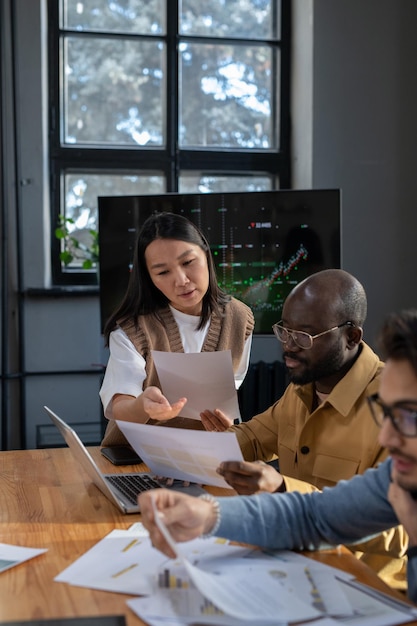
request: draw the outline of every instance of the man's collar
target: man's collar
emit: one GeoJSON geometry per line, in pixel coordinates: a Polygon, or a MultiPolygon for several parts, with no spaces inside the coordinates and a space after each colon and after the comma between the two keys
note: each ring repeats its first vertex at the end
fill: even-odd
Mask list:
{"type": "MultiPolygon", "coordinates": [[[[342,379],[337,383],[328,396],[327,400],[340,414],[345,416],[349,414],[353,406],[357,400],[363,393],[374,376],[380,364],[379,358],[365,342],[361,340],[361,349],[355,361],[352,366],[342,379]]],[[[307,406],[311,406],[313,395],[315,392],[314,384],[310,383],[305,385],[295,385],[295,390],[297,394],[307,406]]]]}

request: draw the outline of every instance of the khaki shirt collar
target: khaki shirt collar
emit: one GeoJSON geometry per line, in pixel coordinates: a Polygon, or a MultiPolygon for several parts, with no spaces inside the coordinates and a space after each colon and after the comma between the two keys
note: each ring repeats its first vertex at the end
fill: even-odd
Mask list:
{"type": "MultiPolygon", "coordinates": [[[[340,415],[347,416],[350,412],[360,396],[364,393],[370,382],[375,376],[379,370],[383,367],[383,363],[368,345],[362,341],[360,345],[360,353],[356,360],[350,369],[346,374],[333,389],[326,400],[319,408],[323,407],[326,403],[330,403],[340,415]]],[[[312,404],[315,391],[313,382],[305,385],[295,385],[295,392],[305,405],[310,408],[312,404]]]]}

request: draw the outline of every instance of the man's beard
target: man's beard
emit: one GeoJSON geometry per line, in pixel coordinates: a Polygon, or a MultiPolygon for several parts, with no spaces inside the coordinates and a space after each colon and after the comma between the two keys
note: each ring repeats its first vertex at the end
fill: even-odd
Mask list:
{"type": "MultiPolygon", "coordinates": [[[[413,498],[417,500],[417,479],[414,473],[412,474],[406,474],[404,475],[399,472],[395,470],[395,466],[394,464],[393,474],[393,478],[395,481],[401,488],[410,493],[413,498]]],[[[388,453],[397,457],[403,458],[416,464],[414,457],[404,455],[396,448],[388,448],[388,453]]]]}
{"type": "Polygon", "coordinates": [[[292,359],[298,360],[301,364],[305,365],[304,371],[298,373],[292,372],[292,369],[287,369],[288,375],[290,382],[301,385],[303,385],[321,380],[332,376],[340,370],[344,363],[343,360],[343,356],[339,346],[335,345],[332,351],[328,352],[327,355],[310,367],[306,365],[304,359],[289,353],[284,352],[283,357],[287,356],[292,359]]]}
{"type": "Polygon", "coordinates": [[[410,480],[408,480],[397,473],[395,479],[396,483],[405,491],[409,492],[413,499],[417,500],[417,481],[415,478],[410,480]]]}

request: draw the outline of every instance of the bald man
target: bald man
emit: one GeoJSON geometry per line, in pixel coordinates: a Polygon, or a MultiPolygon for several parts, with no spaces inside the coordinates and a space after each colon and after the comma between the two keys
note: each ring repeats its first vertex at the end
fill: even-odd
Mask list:
{"type": "MultiPolygon", "coordinates": [[[[378,427],[372,417],[366,398],[378,392],[383,363],[363,340],[363,327],[367,312],[367,300],[364,288],[354,276],[343,270],[329,269],[311,275],[295,287],[285,301],[281,321],[274,325],[274,333],[283,346],[283,356],[290,383],[282,397],[266,411],[237,426],[230,426],[231,420],[220,411],[202,413],[202,420],[207,430],[229,430],[235,432],[246,463],[226,462],[217,470],[239,494],[246,495],[261,491],[276,492],[294,491],[305,492],[320,490],[378,465],[387,456],[387,452],[378,441],[378,427]],[[280,472],[265,463],[277,458],[280,472]]],[[[362,546],[365,553],[357,553],[392,586],[400,589],[405,587],[405,566],[403,557],[407,548],[407,537],[401,527],[386,532],[362,546]]]]}

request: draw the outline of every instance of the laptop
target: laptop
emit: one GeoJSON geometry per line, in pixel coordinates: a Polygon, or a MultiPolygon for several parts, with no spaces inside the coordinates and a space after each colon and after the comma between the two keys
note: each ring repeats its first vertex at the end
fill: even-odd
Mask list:
{"type": "Polygon", "coordinates": [[[207,493],[204,489],[195,483],[184,487],[184,481],[176,480],[172,486],[168,487],[147,472],[119,474],[105,474],[101,472],[93,458],[73,428],[46,406],[43,407],[63,437],[78,463],[83,467],[93,482],[110,501],[124,514],[139,513],[140,509],[137,501],[138,494],[146,490],[163,487],[175,490],[195,496],[207,493]]]}

